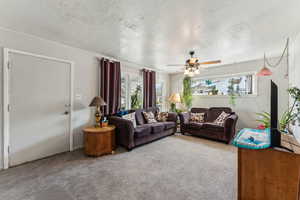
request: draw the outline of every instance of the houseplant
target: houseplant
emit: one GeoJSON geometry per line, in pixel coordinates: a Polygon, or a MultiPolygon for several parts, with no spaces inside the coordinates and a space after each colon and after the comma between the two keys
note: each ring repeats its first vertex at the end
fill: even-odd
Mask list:
{"type": "Polygon", "coordinates": [[[183,83],[183,91],[182,98],[183,102],[188,110],[189,109],[190,109],[192,105],[192,91],[191,84],[192,80],[191,82],[191,77],[187,76],[185,78],[184,76],[183,83]]]}
{"type": "MultiPolygon", "coordinates": [[[[286,110],[282,115],[279,121],[279,130],[285,132],[288,125],[295,117],[294,113],[293,115],[289,110],[286,110]]],[[[261,125],[265,128],[270,128],[270,125],[271,117],[270,113],[266,112],[263,112],[259,113],[255,113],[260,117],[256,121],[261,123],[260,128],[261,126],[261,125]]]]}
{"type": "Polygon", "coordinates": [[[229,104],[235,106],[236,104],[235,99],[236,101],[236,95],[234,89],[234,81],[229,80],[230,85],[228,86],[228,90],[227,90],[229,97],[229,104]]]}
{"type": "MultiPolygon", "coordinates": [[[[288,91],[289,94],[293,100],[293,103],[291,107],[289,108],[284,112],[283,113],[279,121],[279,125],[280,125],[279,129],[282,131],[286,131],[287,128],[290,123],[300,119],[300,110],[299,106],[300,98],[300,89],[293,87],[294,88],[289,88],[288,91]]],[[[261,119],[255,120],[263,124],[265,128],[269,128],[270,126],[270,113],[266,112],[261,112],[263,113],[258,113],[256,114],[261,117],[259,118],[261,119]]]]}
{"type": "Polygon", "coordinates": [[[142,104],[141,99],[141,86],[139,85],[138,84],[134,92],[131,96],[131,108],[133,109],[137,109],[141,108],[142,104]]]}
{"type": "Polygon", "coordinates": [[[300,121],[300,105],[299,107],[300,99],[300,89],[296,87],[293,87],[288,89],[288,92],[292,99],[294,100],[290,110],[290,112],[294,114],[295,116],[294,121],[297,120],[298,120],[299,123],[300,121]]]}

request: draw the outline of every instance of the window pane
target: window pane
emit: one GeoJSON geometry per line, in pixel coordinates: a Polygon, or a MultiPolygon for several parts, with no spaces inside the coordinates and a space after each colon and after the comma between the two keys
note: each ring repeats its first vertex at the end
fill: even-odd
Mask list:
{"type": "Polygon", "coordinates": [[[223,78],[201,79],[196,79],[192,80],[192,89],[193,95],[227,95],[231,93],[233,93],[237,95],[242,95],[253,94],[253,75],[240,75],[242,76],[227,77],[223,78]]]}
{"type": "Polygon", "coordinates": [[[132,76],[134,77],[130,77],[130,101],[131,109],[137,109],[142,108],[142,82],[139,76],[132,76]]]}
{"type": "Polygon", "coordinates": [[[159,109],[161,112],[163,109],[163,83],[156,83],[156,105],[159,109]]]}
{"type": "Polygon", "coordinates": [[[126,87],[127,87],[126,81],[126,77],[122,75],[121,80],[121,109],[124,110],[126,109],[126,89],[127,91],[126,87]]]}

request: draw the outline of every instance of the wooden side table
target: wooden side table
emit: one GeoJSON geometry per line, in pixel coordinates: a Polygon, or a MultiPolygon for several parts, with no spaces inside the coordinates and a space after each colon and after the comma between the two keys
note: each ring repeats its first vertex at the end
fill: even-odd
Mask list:
{"type": "Polygon", "coordinates": [[[84,129],[83,128],[84,136],[85,154],[89,156],[100,156],[106,154],[113,154],[116,147],[115,142],[115,126],[112,125],[108,125],[110,126],[100,128],[92,127],[88,127],[84,129]]]}

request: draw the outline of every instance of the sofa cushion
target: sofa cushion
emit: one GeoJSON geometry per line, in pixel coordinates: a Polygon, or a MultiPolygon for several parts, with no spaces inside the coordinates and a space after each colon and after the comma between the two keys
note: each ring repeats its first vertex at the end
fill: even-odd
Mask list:
{"type": "Polygon", "coordinates": [[[135,112],[133,113],[127,114],[122,116],[123,120],[124,119],[130,120],[133,124],[134,128],[136,128],[137,124],[136,126],[136,121],[135,112]]]}
{"type": "Polygon", "coordinates": [[[230,114],[229,113],[225,113],[224,110],[217,118],[214,122],[216,124],[220,126],[224,126],[225,120],[226,120],[229,115],[230,117],[230,114]]]}
{"type": "Polygon", "coordinates": [[[139,109],[135,110],[136,115],[136,119],[137,125],[141,125],[146,124],[146,121],[143,115],[144,110],[145,111],[147,112],[151,111],[155,116],[157,114],[158,110],[158,108],[154,107],[150,107],[152,108],[144,109],[139,109]]]}
{"type": "Polygon", "coordinates": [[[212,122],[217,119],[218,116],[224,111],[226,113],[230,113],[232,112],[231,108],[227,107],[213,107],[209,108],[207,116],[207,120],[205,121],[212,122]]]}
{"type": "Polygon", "coordinates": [[[170,129],[175,128],[176,124],[175,122],[165,122],[163,123],[164,125],[166,130],[170,129]]]}
{"type": "Polygon", "coordinates": [[[155,123],[158,121],[155,119],[155,115],[152,111],[146,112],[144,112],[146,111],[142,112],[146,121],[148,124],[155,123]]]}
{"type": "Polygon", "coordinates": [[[158,112],[157,117],[157,121],[160,122],[166,122],[168,118],[168,112],[158,112]]]}
{"type": "Polygon", "coordinates": [[[135,111],[136,115],[136,119],[137,125],[142,125],[146,123],[146,122],[142,113],[144,110],[145,109],[138,109],[135,111]]]}
{"type": "Polygon", "coordinates": [[[205,113],[190,113],[190,121],[193,122],[203,123],[204,121],[205,113]]]}
{"type": "Polygon", "coordinates": [[[202,123],[195,122],[191,122],[187,124],[186,123],[186,128],[191,129],[202,129],[204,124],[202,123]]]}
{"type": "Polygon", "coordinates": [[[138,138],[146,136],[151,134],[152,128],[150,124],[143,124],[145,125],[140,125],[135,128],[134,133],[134,137],[138,138]]]}
{"type": "Polygon", "coordinates": [[[203,128],[213,131],[220,132],[224,132],[224,127],[216,124],[214,123],[210,123],[208,122],[203,124],[203,128]]]}
{"type": "Polygon", "coordinates": [[[164,131],[165,130],[165,126],[164,122],[161,122],[157,123],[152,123],[151,125],[152,129],[152,133],[159,133],[164,131]]]}
{"type": "Polygon", "coordinates": [[[207,113],[208,111],[208,109],[206,108],[191,108],[191,112],[194,113],[207,113]]]}

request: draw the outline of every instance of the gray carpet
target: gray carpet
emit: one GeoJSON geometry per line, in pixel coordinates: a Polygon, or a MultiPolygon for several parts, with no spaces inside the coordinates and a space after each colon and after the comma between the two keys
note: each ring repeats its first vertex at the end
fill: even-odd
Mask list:
{"type": "Polygon", "coordinates": [[[7,200],[125,200],[231,200],[236,199],[236,150],[234,147],[219,143],[187,136],[172,136],[135,149],[130,152],[120,151],[116,154],[97,158],[88,158],[84,156],[81,150],[70,153],[66,153],[13,168],[0,172],[0,200],[7,200]]]}

